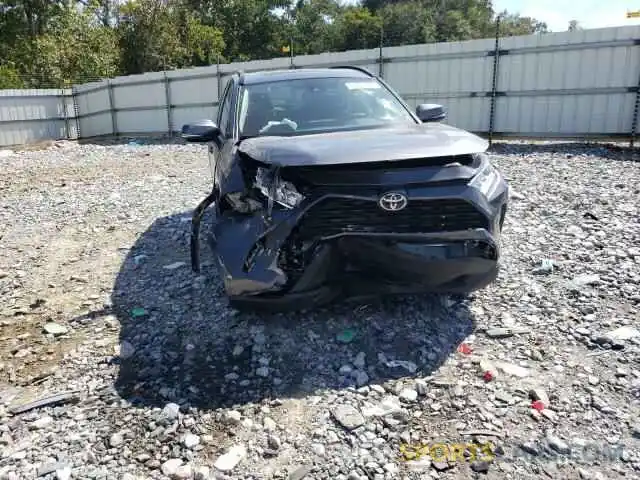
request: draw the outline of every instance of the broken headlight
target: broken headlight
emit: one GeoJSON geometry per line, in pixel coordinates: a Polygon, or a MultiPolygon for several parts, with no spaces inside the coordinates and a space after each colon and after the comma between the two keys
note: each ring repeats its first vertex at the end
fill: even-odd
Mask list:
{"type": "Polygon", "coordinates": [[[477,189],[488,198],[492,197],[500,181],[500,174],[496,168],[487,160],[485,165],[475,177],[469,182],[469,186],[477,189]]]}
{"type": "Polygon", "coordinates": [[[292,183],[283,180],[280,176],[265,168],[258,167],[254,186],[268,199],[286,208],[291,209],[296,207],[305,197],[298,192],[296,188],[292,183]]]}

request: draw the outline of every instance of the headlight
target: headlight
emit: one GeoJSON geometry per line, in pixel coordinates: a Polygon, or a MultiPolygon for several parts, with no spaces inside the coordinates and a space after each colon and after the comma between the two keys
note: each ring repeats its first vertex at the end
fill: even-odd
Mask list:
{"type": "Polygon", "coordinates": [[[469,186],[477,189],[487,197],[491,197],[497,188],[500,181],[500,173],[487,161],[486,165],[482,169],[469,183],[469,186]]]}
{"type": "Polygon", "coordinates": [[[291,209],[297,206],[305,197],[298,192],[296,188],[292,183],[282,180],[279,176],[275,176],[267,169],[258,167],[254,186],[267,198],[286,208],[291,209]]]}

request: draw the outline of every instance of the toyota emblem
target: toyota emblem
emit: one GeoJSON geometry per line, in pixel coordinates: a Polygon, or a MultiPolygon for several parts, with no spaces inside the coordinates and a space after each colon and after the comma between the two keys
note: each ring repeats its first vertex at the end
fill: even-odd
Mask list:
{"type": "Polygon", "coordinates": [[[406,196],[400,193],[392,192],[387,193],[380,197],[379,201],[379,205],[383,210],[390,211],[398,211],[403,209],[408,205],[408,200],[406,196]]]}

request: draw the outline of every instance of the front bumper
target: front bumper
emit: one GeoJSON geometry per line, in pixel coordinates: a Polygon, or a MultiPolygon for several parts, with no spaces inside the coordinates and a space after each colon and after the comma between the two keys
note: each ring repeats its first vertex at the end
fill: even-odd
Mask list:
{"type": "MultiPolygon", "coordinates": [[[[287,211],[273,210],[270,222],[265,219],[262,211],[249,216],[226,213],[219,218],[210,240],[218,259],[226,291],[232,304],[239,306],[273,307],[279,310],[318,306],[341,297],[345,298],[427,292],[458,293],[474,291],[491,283],[497,277],[500,252],[500,233],[508,199],[508,188],[503,181],[493,198],[489,199],[476,190],[465,185],[424,187],[406,191],[409,202],[461,200],[470,204],[486,219],[485,227],[428,233],[368,232],[342,232],[317,239],[318,249],[294,282],[279,264],[279,255],[304,215],[315,206],[329,198],[352,198],[348,195],[331,194],[303,203],[298,209],[287,211]]],[[[377,201],[377,195],[356,198],[362,200],[377,201]]]]}

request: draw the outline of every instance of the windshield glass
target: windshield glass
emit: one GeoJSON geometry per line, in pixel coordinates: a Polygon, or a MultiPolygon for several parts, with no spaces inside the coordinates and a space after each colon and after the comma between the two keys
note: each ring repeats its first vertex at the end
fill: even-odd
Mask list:
{"type": "Polygon", "coordinates": [[[277,81],[245,86],[241,94],[239,110],[240,137],[251,137],[261,135],[297,135],[345,130],[375,128],[391,124],[417,123],[402,104],[382,85],[374,78],[318,78],[277,81]]]}

